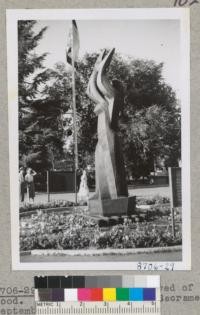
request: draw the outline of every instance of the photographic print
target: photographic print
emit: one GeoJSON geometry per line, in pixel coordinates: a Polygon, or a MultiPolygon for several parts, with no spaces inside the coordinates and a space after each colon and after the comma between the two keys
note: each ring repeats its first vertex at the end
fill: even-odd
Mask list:
{"type": "Polygon", "coordinates": [[[95,10],[7,10],[7,45],[10,169],[12,255],[14,269],[36,269],[119,270],[128,269],[139,270],[142,263],[150,262],[159,269],[174,270],[190,269],[190,180],[189,163],[190,159],[189,122],[189,17],[187,9],[101,9],[95,10]]]}

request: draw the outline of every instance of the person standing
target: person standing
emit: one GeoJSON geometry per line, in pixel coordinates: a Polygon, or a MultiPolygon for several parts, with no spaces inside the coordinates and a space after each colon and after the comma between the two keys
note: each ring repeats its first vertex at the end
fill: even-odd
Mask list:
{"type": "Polygon", "coordinates": [[[87,175],[86,170],[84,170],[82,175],[81,177],[80,186],[78,194],[78,201],[81,203],[86,203],[84,202],[88,203],[89,195],[89,191],[87,183],[87,175]]]}
{"type": "Polygon", "coordinates": [[[34,202],[35,192],[34,177],[37,173],[33,170],[30,168],[28,168],[27,171],[25,178],[25,180],[27,187],[27,193],[29,201],[29,203],[32,198],[32,202],[34,202]]]}
{"type": "Polygon", "coordinates": [[[24,201],[25,189],[25,182],[24,173],[24,169],[22,166],[19,171],[19,190],[20,200],[23,204],[24,201]]]}

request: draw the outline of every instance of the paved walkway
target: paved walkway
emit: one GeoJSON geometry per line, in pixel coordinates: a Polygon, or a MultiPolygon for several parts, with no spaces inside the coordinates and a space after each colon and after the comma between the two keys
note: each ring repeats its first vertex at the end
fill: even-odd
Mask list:
{"type": "MultiPolygon", "coordinates": [[[[137,188],[130,188],[129,191],[129,195],[142,196],[146,196],[148,197],[157,195],[169,197],[170,192],[169,191],[169,187],[141,187],[137,188]]],[[[63,200],[74,201],[75,198],[74,193],[55,193],[50,195],[50,199],[51,201],[56,200],[63,200]]],[[[36,203],[43,202],[47,202],[48,198],[47,194],[43,193],[36,193],[35,201],[36,203]]],[[[91,195],[94,193],[92,192],[89,194],[91,195]]]]}
{"type": "Polygon", "coordinates": [[[176,252],[154,253],[143,254],[143,253],[139,254],[125,255],[108,255],[104,256],[104,255],[90,257],[88,256],[67,256],[69,255],[63,256],[60,255],[56,256],[46,256],[36,255],[32,256],[32,255],[21,256],[20,258],[20,262],[25,263],[35,263],[39,262],[43,263],[54,262],[54,263],[59,262],[95,262],[104,261],[108,262],[119,261],[131,261],[136,262],[141,261],[145,262],[146,261],[151,261],[160,262],[162,261],[167,262],[178,261],[182,261],[182,254],[181,250],[176,252]]]}

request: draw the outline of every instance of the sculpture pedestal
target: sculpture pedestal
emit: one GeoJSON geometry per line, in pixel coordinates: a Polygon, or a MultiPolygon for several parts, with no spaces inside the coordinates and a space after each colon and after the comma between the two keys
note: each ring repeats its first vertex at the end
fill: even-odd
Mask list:
{"type": "Polygon", "coordinates": [[[136,197],[134,196],[126,197],[122,196],[115,199],[90,199],[88,204],[90,213],[92,215],[99,215],[108,217],[114,215],[118,216],[123,215],[130,215],[134,214],[135,209],[136,205],[136,197]]]}

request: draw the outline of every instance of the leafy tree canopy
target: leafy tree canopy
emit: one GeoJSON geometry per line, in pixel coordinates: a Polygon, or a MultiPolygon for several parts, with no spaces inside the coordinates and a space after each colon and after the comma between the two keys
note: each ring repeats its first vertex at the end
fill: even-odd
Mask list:
{"type": "MultiPolygon", "coordinates": [[[[129,57],[125,58],[119,54],[115,54],[110,69],[109,74],[110,80],[118,80],[123,84],[125,105],[120,117],[119,134],[122,140],[125,161],[127,172],[135,178],[148,175],[153,171],[157,160],[160,159],[164,160],[166,167],[171,166],[177,166],[181,155],[180,148],[181,139],[180,110],[177,104],[176,95],[170,86],[165,83],[162,75],[163,63],[158,64],[150,60],[136,60],[129,57]]],[[[91,160],[91,154],[94,154],[94,150],[97,139],[96,130],[96,124],[97,120],[93,111],[94,105],[87,97],[85,93],[88,81],[98,54],[86,54],[83,60],[79,61],[77,75],[77,107],[80,119],[79,128],[79,135],[80,139],[79,148],[81,154],[83,166],[86,166],[91,160]],[[88,160],[88,152],[90,158],[88,160]]]]}

